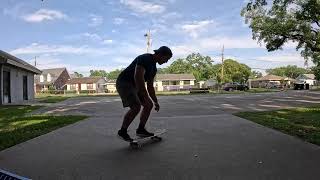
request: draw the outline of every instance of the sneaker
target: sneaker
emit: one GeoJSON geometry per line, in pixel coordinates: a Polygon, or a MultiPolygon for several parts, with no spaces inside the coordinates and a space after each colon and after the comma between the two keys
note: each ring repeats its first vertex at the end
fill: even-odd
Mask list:
{"type": "Polygon", "coordinates": [[[118,133],[118,137],[119,137],[124,140],[130,142],[134,140],[128,135],[127,131],[123,131],[119,130],[118,133]]]}
{"type": "Polygon", "coordinates": [[[140,137],[145,137],[154,136],[154,133],[151,133],[149,132],[145,129],[137,129],[136,131],[136,135],[140,137]]]}

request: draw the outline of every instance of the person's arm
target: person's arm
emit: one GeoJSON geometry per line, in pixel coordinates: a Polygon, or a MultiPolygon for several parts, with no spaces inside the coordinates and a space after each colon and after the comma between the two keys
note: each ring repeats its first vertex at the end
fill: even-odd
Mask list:
{"type": "Polygon", "coordinates": [[[156,96],[154,86],[153,87],[154,80],[152,79],[148,81],[147,82],[147,88],[149,95],[153,101],[155,106],[155,110],[158,111],[159,111],[160,107],[156,96]]]}
{"type": "Polygon", "coordinates": [[[144,77],[145,69],[143,66],[139,65],[137,65],[135,69],[135,71],[134,78],[135,82],[139,95],[143,97],[144,98],[145,98],[149,96],[146,89],[145,85],[145,81],[144,77]]]}
{"type": "Polygon", "coordinates": [[[147,82],[147,89],[149,94],[151,98],[155,104],[158,103],[157,96],[156,98],[155,90],[153,84],[153,79],[147,82]]]}

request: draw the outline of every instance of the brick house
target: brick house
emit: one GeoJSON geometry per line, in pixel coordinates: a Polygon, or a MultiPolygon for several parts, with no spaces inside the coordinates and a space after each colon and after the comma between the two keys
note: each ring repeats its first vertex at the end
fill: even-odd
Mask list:
{"type": "Polygon", "coordinates": [[[105,86],[107,82],[105,78],[101,77],[84,77],[82,78],[75,78],[71,79],[66,83],[67,91],[75,91],[78,93],[84,92],[99,93],[104,93],[105,91],[105,86]]]}
{"type": "Polygon", "coordinates": [[[49,90],[49,88],[51,88],[55,90],[63,90],[66,83],[70,78],[70,76],[66,68],[56,68],[52,69],[44,69],[42,70],[42,74],[35,76],[35,82],[36,92],[49,90]]]}

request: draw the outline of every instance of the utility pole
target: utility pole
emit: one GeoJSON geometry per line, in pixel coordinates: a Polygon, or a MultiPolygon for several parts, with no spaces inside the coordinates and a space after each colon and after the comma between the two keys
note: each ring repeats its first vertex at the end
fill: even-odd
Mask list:
{"type": "Polygon", "coordinates": [[[147,41],[147,53],[149,53],[151,46],[151,33],[150,28],[149,30],[144,36],[146,37],[147,41]]]}
{"type": "Polygon", "coordinates": [[[37,56],[33,57],[35,58],[34,64],[35,68],[37,65],[37,61],[36,60],[37,56]]]}
{"type": "Polygon", "coordinates": [[[223,44],[222,52],[221,56],[222,54],[222,63],[221,76],[221,85],[223,83],[224,75],[224,46],[223,44]]]}

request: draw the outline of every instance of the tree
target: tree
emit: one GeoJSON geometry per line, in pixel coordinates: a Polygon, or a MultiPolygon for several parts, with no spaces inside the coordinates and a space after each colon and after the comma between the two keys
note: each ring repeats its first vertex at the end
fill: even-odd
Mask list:
{"type": "Polygon", "coordinates": [[[301,49],[301,54],[307,61],[310,57],[316,65],[320,66],[320,0],[273,0],[272,6],[268,5],[267,0],[250,0],[246,7],[242,10],[241,14],[245,19],[252,31],[253,35],[253,39],[258,40],[258,42],[264,42],[268,51],[272,51],[281,49],[285,43],[292,41],[297,43],[296,50],[301,49]]]}
{"type": "Polygon", "coordinates": [[[182,58],[175,60],[169,67],[168,65],[167,72],[168,73],[180,74],[187,73],[192,73],[192,69],[190,65],[189,65],[185,59],[180,59],[182,58]]]}
{"type": "Polygon", "coordinates": [[[304,74],[310,73],[310,70],[306,70],[308,69],[297,67],[295,64],[294,66],[288,65],[289,66],[275,68],[266,70],[267,73],[270,74],[276,75],[278,76],[289,77],[294,79],[298,77],[299,75],[304,74]]]}
{"type": "Polygon", "coordinates": [[[180,58],[175,61],[166,69],[167,73],[175,73],[179,74],[188,73],[192,73],[198,81],[203,80],[209,79],[213,77],[213,69],[212,61],[211,57],[207,56],[203,56],[199,53],[193,53],[184,58],[185,59],[180,58]]]}
{"type": "Polygon", "coordinates": [[[312,68],[312,73],[315,75],[317,80],[320,81],[320,66],[316,66],[312,68]]]}
{"type": "Polygon", "coordinates": [[[222,65],[220,64],[216,64],[213,68],[214,73],[215,71],[215,75],[217,78],[218,82],[233,82],[246,83],[249,78],[251,74],[251,68],[244,64],[242,64],[236,61],[231,59],[227,59],[226,61],[225,59],[223,66],[224,66],[224,70],[223,79],[222,78],[221,69],[222,71],[222,65]]]}
{"type": "Polygon", "coordinates": [[[252,79],[257,78],[261,78],[263,76],[261,72],[257,71],[252,71],[250,77],[250,78],[254,78],[252,79]]]}
{"type": "Polygon", "coordinates": [[[158,74],[164,74],[168,73],[168,68],[158,68],[157,71],[158,74]]]}
{"type": "Polygon", "coordinates": [[[104,70],[90,70],[90,77],[95,77],[96,76],[103,77],[107,77],[107,72],[104,70]]]}
{"type": "Polygon", "coordinates": [[[82,78],[83,76],[83,74],[76,72],[74,72],[74,75],[78,78],[82,78]]]}
{"type": "Polygon", "coordinates": [[[124,69],[117,69],[113,71],[110,71],[109,74],[108,72],[106,77],[109,79],[113,79],[114,80],[115,78],[116,80],[119,75],[123,70],[124,69]]]}

